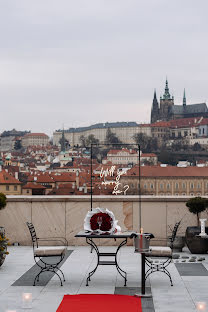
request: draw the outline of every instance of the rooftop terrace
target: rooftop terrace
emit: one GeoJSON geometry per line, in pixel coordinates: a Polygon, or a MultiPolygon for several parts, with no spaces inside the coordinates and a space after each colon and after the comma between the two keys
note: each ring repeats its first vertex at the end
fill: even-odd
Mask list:
{"type": "MultiPolygon", "coordinates": [[[[31,247],[15,246],[9,247],[9,254],[0,270],[0,311],[4,312],[8,310],[19,312],[27,311],[40,312],[55,312],[65,294],[97,293],[112,294],[117,293],[130,295],[138,291],[141,283],[140,264],[140,254],[134,253],[134,248],[130,246],[122,248],[119,254],[119,263],[122,268],[127,271],[127,287],[124,287],[123,280],[117,272],[114,266],[99,267],[97,271],[92,278],[88,287],[85,286],[87,274],[92,270],[96,263],[96,252],[90,253],[90,248],[86,246],[72,247],[67,248],[73,251],[61,267],[67,279],[62,288],[56,275],[44,286],[26,286],[33,278],[30,274],[23,286],[11,286],[17,280],[34,265],[33,253],[31,247]],[[23,309],[22,304],[22,293],[32,293],[32,309],[23,309]]],[[[189,263],[188,258],[184,264],[183,259],[177,260],[182,264],[183,268],[179,273],[175,262],[171,263],[169,267],[173,280],[174,287],[170,286],[169,280],[165,274],[159,273],[155,273],[151,275],[147,283],[147,288],[152,294],[152,298],[142,298],[143,312],[172,312],[208,311],[208,298],[207,294],[208,284],[208,275],[199,275],[203,272],[202,267],[206,268],[205,273],[208,272],[208,255],[205,255],[206,260],[201,263],[189,263]],[[200,309],[200,304],[204,305],[204,310],[200,309]],[[192,269],[186,270],[186,269],[190,264],[192,269]]],[[[113,250],[114,246],[106,246],[101,248],[105,251],[113,250]]],[[[190,256],[190,254],[186,251],[181,254],[190,256]]],[[[44,281],[40,279],[40,284],[44,281]]]]}

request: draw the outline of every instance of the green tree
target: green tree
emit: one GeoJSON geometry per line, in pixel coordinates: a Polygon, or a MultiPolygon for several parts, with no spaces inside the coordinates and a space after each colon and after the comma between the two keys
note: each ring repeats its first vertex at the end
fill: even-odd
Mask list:
{"type": "Polygon", "coordinates": [[[0,210],[4,209],[7,203],[6,199],[7,201],[7,199],[5,194],[1,193],[0,194],[0,210]]]}
{"type": "Polygon", "coordinates": [[[84,147],[88,146],[86,144],[86,137],[83,135],[81,135],[79,139],[80,143],[81,141],[81,146],[84,147]]]}
{"type": "Polygon", "coordinates": [[[145,152],[149,152],[156,151],[158,148],[158,142],[157,138],[153,138],[143,133],[136,133],[133,137],[134,140],[136,144],[139,144],[142,151],[145,152]]]}
{"type": "Polygon", "coordinates": [[[162,149],[164,150],[161,150],[158,156],[158,161],[164,164],[176,165],[178,161],[178,157],[175,155],[170,151],[166,150],[162,149]]]}
{"type": "Polygon", "coordinates": [[[207,199],[200,197],[193,197],[195,198],[190,198],[186,203],[186,205],[191,213],[196,214],[197,216],[197,223],[199,227],[199,214],[204,211],[208,207],[208,203],[207,199]]]}
{"type": "Polygon", "coordinates": [[[89,147],[92,145],[90,144],[99,144],[99,140],[95,138],[96,137],[92,134],[88,136],[86,140],[86,146],[89,147]]]}
{"type": "Polygon", "coordinates": [[[112,132],[110,128],[108,128],[106,134],[105,143],[108,144],[112,144],[112,146],[115,145],[122,143],[116,135],[116,134],[112,132]]]}
{"type": "Polygon", "coordinates": [[[14,148],[16,150],[20,150],[22,148],[21,139],[20,141],[19,139],[15,141],[14,148]]]}
{"type": "Polygon", "coordinates": [[[201,151],[202,150],[202,146],[197,142],[193,145],[193,151],[201,151]]]}

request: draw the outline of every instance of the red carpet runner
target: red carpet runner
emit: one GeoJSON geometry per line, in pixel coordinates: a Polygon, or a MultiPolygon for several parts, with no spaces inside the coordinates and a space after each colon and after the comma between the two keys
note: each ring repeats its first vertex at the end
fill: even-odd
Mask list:
{"type": "Polygon", "coordinates": [[[77,295],[65,295],[57,311],[58,312],[97,312],[128,312],[126,311],[133,312],[142,312],[141,302],[141,298],[131,296],[123,295],[99,294],[81,294],[77,295]]]}

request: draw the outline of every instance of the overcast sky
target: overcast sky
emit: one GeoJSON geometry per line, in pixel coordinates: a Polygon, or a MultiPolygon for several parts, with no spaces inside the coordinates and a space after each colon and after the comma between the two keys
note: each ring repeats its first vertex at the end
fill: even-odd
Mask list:
{"type": "Polygon", "coordinates": [[[1,109],[0,126],[0,132],[14,128],[18,130],[28,130],[39,132],[45,132],[51,135],[54,130],[61,128],[84,126],[100,122],[113,121],[126,121],[149,122],[154,88],[156,88],[158,97],[163,94],[166,76],[168,77],[170,91],[175,97],[175,104],[182,104],[183,88],[186,87],[187,103],[200,103],[208,100],[208,85],[207,81],[208,65],[208,20],[207,16],[208,8],[208,0],[176,0],[172,1],[164,0],[66,0],[0,0],[0,105],[1,109]]]}

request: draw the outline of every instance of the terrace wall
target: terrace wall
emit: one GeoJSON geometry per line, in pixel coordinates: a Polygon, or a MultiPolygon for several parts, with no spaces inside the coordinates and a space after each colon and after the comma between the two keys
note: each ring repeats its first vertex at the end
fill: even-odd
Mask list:
{"type": "MultiPolygon", "coordinates": [[[[5,209],[0,212],[0,226],[4,226],[8,237],[11,243],[18,242],[22,245],[30,245],[31,241],[29,232],[26,226],[26,221],[32,221],[36,229],[38,237],[65,237],[68,241],[70,245],[85,245],[85,239],[78,239],[74,237],[76,233],[83,229],[83,221],[88,210],[90,210],[90,196],[8,196],[8,203],[5,209]]],[[[149,232],[154,233],[155,237],[153,244],[165,244],[166,239],[170,234],[169,226],[173,227],[176,222],[183,218],[178,234],[183,235],[187,226],[196,225],[196,217],[190,213],[185,205],[188,197],[173,197],[169,196],[165,197],[142,196],[142,226],[145,232],[149,232]]],[[[139,209],[138,196],[117,196],[93,196],[93,207],[98,207],[107,208],[113,211],[119,224],[123,230],[131,230],[138,231],[140,227],[139,222],[139,209]]],[[[118,244],[110,239],[102,240],[102,245],[118,244]]],[[[202,216],[208,216],[205,212],[202,216]]],[[[133,243],[130,240],[129,244],[133,243]]]]}

